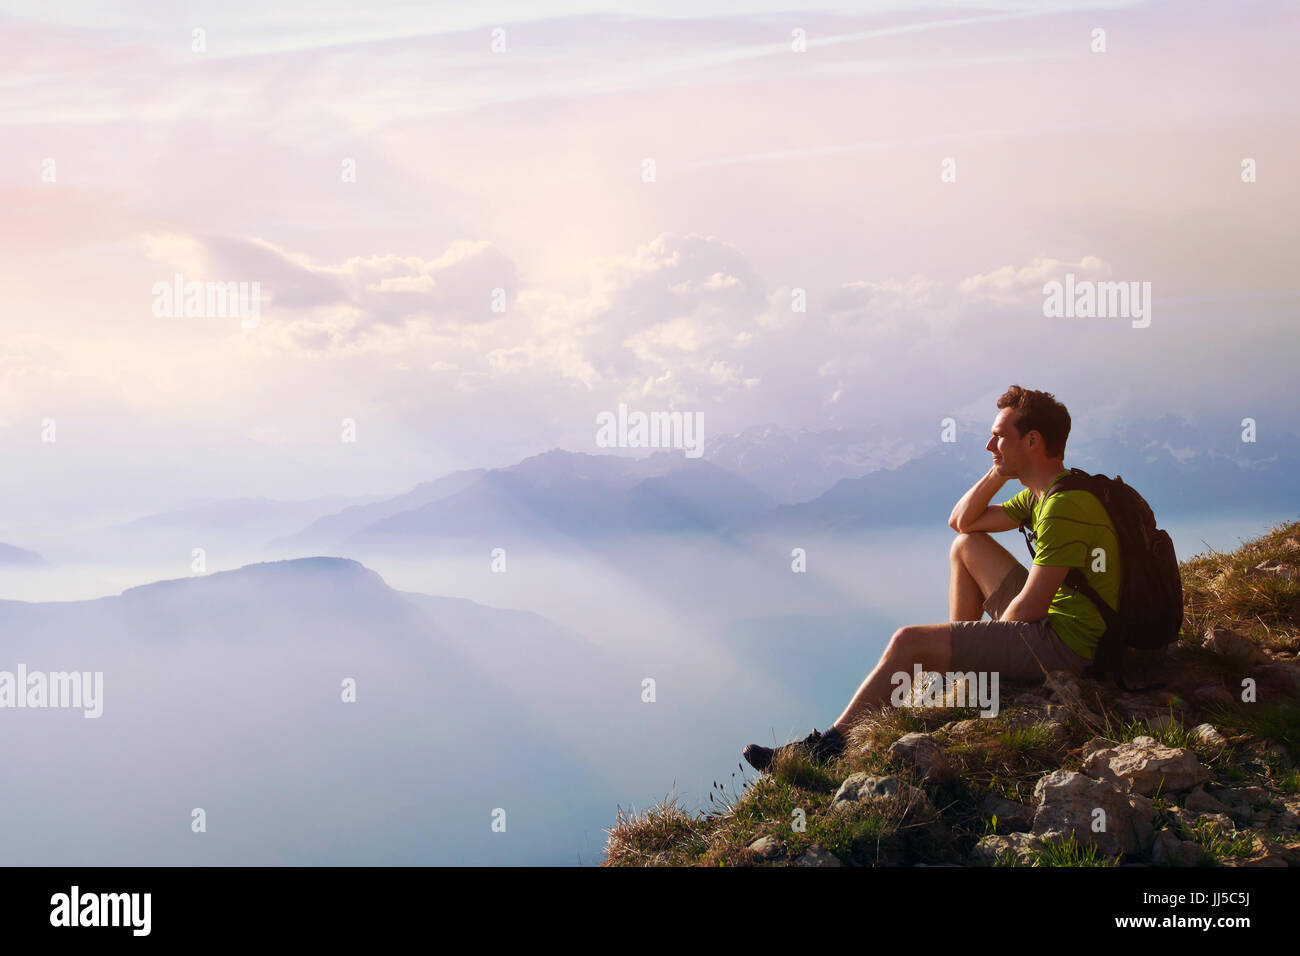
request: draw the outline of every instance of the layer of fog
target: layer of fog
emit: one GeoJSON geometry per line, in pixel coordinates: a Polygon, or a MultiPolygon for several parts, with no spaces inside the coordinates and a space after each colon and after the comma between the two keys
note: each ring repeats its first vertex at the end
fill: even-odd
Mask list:
{"type": "MultiPolygon", "coordinates": [[[[445,541],[418,558],[353,554],[395,591],[462,597],[486,606],[534,611],[547,621],[482,617],[454,602],[428,602],[342,581],[333,595],[310,583],[144,605],[137,616],[104,613],[105,602],[66,605],[37,627],[22,606],[1,606],[7,635],[0,669],[105,671],[105,715],[88,721],[75,711],[0,709],[6,727],[0,749],[10,769],[5,795],[11,863],[569,863],[599,861],[616,806],[643,808],[674,789],[688,807],[705,806],[712,781],[731,781],[744,743],[783,741],[831,721],[898,625],[945,620],[949,529],[887,531],[846,539],[720,541],[663,537],[591,547],[445,541]],[[358,704],[339,703],[340,677],[359,677],[358,704]],[[209,812],[208,834],[190,833],[190,811],[198,806],[209,812]],[[490,811],[507,809],[507,833],[492,833],[490,811]],[[505,571],[493,571],[493,547],[504,547],[505,571]],[[807,572],[793,572],[794,548],[803,548],[807,572]],[[402,601],[430,619],[411,623],[402,601]],[[654,680],[655,702],[644,701],[644,680],[654,680]]],[[[189,575],[189,554],[147,562],[68,564],[1,574],[5,599],[67,600],[120,592],[126,586],[189,575]]],[[[1274,523],[1231,518],[1170,527],[1182,559],[1210,547],[1227,550],[1274,523]]],[[[208,572],[238,567],[267,555],[208,553],[208,572]]],[[[1011,532],[999,539],[1024,564],[1023,542],[1011,532]]]]}

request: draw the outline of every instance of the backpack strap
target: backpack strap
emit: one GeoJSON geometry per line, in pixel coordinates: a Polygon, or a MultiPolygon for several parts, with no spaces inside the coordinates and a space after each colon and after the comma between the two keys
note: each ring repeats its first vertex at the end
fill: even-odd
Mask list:
{"type": "MultiPolygon", "coordinates": [[[[1024,538],[1032,561],[1036,556],[1036,551],[1033,543],[1036,539],[1036,534],[1031,530],[1027,521],[1022,521],[1018,527],[1024,538]]],[[[1086,472],[1072,468],[1069,475],[1064,475],[1051,485],[1044,494],[1042,501],[1058,490],[1062,484],[1079,475],[1086,476],[1086,472]]],[[[1039,508],[1043,507],[1040,501],[1039,508]]]]}
{"type": "Polygon", "coordinates": [[[1030,531],[1026,522],[1020,522],[1019,529],[1023,536],[1032,562],[1036,556],[1036,552],[1033,543],[1035,537],[1030,531]]]}
{"type": "MultiPolygon", "coordinates": [[[[1107,632],[1118,631],[1118,617],[1115,611],[1089,583],[1079,567],[1071,567],[1065,579],[1064,583],[1085,596],[1096,606],[1106,625],[1107,632]]],[[[1033,536],[1023,521],[1019,526],[1032,560],[1036,558],[1036,550],[1032,542],[1033,536]]]]}

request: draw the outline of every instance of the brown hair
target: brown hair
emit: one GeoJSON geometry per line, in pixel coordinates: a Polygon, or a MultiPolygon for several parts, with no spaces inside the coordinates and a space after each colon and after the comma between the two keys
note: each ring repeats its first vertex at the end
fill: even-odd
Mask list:
{"type": "Polygon", "coordinates": [[[1070,432],[1071,420],[1066,407],[1055,399],[1051,393],[1024,389],[1018,385],[1012,385],[997,401],[997,408],[1011,408],[1014,412],[1010,419],[1022,439],[1029,431],[1037,431],[1043,436],[1047,458],[1063,458],[1066,441],[1070,432]]]}

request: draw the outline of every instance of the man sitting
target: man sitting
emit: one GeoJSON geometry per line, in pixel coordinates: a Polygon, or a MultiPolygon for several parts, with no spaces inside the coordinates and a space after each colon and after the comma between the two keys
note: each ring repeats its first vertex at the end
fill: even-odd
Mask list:
{"type": "MultiPolygon", "coordinates": [[[[868,712],[889,702],[896,673],[911,674],[916,663],[926,672],[997,672],[1002,678],[1030,680],[1057,669],[1081,674],[1091,662],[1106,623],[1090,599],[1063,585],[1070,568],[1079,567],[1090,585],[1117,611],[1122,573],[1116,531],[1102,503],[1083,490],[1059,491],[1043,502],[1044,492],[1068,470],[1062,461],[1071,423],[1068,410],[1049,393],[1014,386],[999,398],[987,450],[992,454],[992,467],[954,506],[948,523],[958,534],[950,549],[949,623],[909,626],[896,630],[878,663],[826,733],[814,732],[790,747],[804,747],[817,759],[831,759],[843,752],[847,731],[868,712]],[[1028,571],[990,534],[1017,528],[1023,520],[1031,525],[1037,552],[1028,571]],[[1018,479],[1025,489],[999,505],[989,505],[994,494],[1011,478],[1018,479]],[[981,620],[986,610],[993,620],[981,620]]],[[[775,749],[752,744],[743,749],[744,759],[761,772],[771,766],[775,749]]]]}

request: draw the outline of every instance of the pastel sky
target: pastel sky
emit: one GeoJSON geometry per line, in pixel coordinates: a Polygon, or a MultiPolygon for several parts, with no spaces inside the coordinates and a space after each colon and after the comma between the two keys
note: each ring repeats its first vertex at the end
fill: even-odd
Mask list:
{"type": "Polygon", "coordinates": [[[0,2],[0,443],[4,500],[30,515],[144,511],[196,498],[393,492],[456,467],[506,464],[554,446],[594,452],[595,415],[618,406],[703,412],[707,436],[759,424],[936,432],[941,417],[991,422],[994,399],[1011,381],[1053,392],[1071,407],[1078,435],[1169,412],[1232,429],[1245,417],[1296,430],[1299,70],[1294,52],[1300,9],[1295,3],[834,3],[803,11],[768,2],[363,4],[0,2]],[[1151,282],[1151,320],[1044,318],[1042,284],[1071,272],[1081,279],[1151,282]],[[251,330],[232,317],[158,318],[152,288],[179,273],[192,280],[260,283],[260,324],[251,330]],[[340,441],[342,419],[356,421],[356,443],[340,441]],[[41,442],[44,421],[56,422],[57,441],[41,442]]]}

